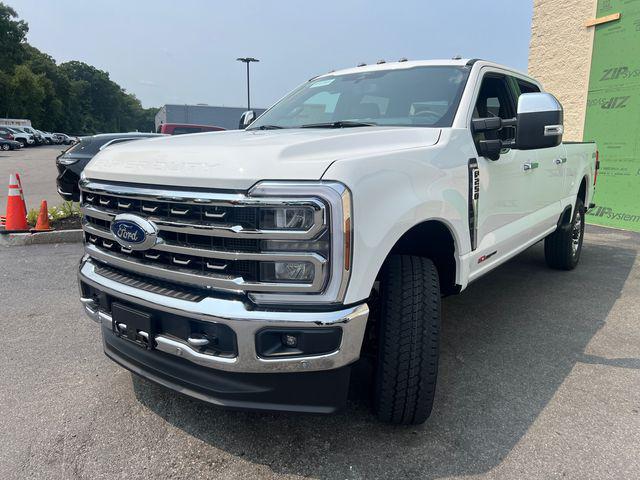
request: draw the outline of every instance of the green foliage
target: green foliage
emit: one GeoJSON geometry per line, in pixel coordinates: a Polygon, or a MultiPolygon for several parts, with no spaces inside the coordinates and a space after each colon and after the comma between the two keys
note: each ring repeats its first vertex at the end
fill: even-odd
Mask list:
{"type": "Polygon", "coordinates": [[[154,117],[157,109],[144,109],[138,99],[110,79],[108,73],[79,61],[72,61],[57,65],[53,58],[25,42],[25,36],[28,31],[28,23],[17,19],[17,13],[10,7],[0,2],[0,116],[30,119],[37,128],[47,131],[58,131],[74,134],[88,134],[125,131],[152,131],[154,127],[154,117]]]}
{"type": "MultiPolygon", "coordinates": [[[[71,217],[80,217],[81,213],[79,203],[74,203],[66,200],[65,202],[58,206],[49,207],[48,212],[49,220],[52,221],[59,220],[71,217]]],[[[39,215],[39,210],[34,209],[30,209],[27,214],[27,221],[29,225],[33,226],[37,223],[37,219],[39,215]]]]}
{"type": "Polygon", "coordinates": [[[23,21],[17,21],[17,12],[10,7],[0,2],[0,65],[15,64],[21,61],[23,57],[23,52],[21,45],[28,31],[28,25],[23,21]]]}

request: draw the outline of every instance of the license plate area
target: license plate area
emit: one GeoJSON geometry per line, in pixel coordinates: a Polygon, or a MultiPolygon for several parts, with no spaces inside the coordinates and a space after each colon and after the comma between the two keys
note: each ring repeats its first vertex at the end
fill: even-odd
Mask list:
{"type": "Polygon", "coordinates": [[[153,340],[156,334],[153,319],[151,315],[122,304],[114,302],[111,307],[113,333],[119,337],[129,340],[143,348],[154,349],[154,344],[153,340]]]}

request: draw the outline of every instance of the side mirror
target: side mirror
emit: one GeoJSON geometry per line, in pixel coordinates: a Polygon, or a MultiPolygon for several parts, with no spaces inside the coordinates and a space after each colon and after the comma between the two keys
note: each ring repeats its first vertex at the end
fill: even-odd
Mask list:
{"type": "Polygon", "coordinates": [[[514,148],[524,150],[548,148],[557,146],[562,142],[563,128],[563,109],[559,101],[552,95],[548,93],[527,93],[520,95],[518,101],[516,135],[514,148]]]}
{"type": "Polygon", "coordinates": [[[243,113],[240,118],[239,125],[239,129],[243,130],[249,126],[256,119],[256,115],[255,111],[251,110],[248,110],[243,113]]]}
{"type": "MultiPolygon", "coordinates": [[[[502,119],[498,117],[482,118],[472,119],[472,130],[474,134],[483,132],[498,131],[503,128],[512,127],[516,127],[517,122],[517,118],[509,119],[502,119]]],[[[491,160],[495,161],[499,159],[502,148],[513,148],[513,142],[506,142],[500,139],[478,140],[478,150],[481,155],[491,160]]]]}

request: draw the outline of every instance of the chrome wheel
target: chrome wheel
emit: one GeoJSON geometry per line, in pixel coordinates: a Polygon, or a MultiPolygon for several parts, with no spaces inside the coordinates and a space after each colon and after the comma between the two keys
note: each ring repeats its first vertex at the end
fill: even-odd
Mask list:
{"type": "Polygon", "coordinates": [[[572,245],[571,243],[572,251],[572,255],[575,257],[579,249],[581,241],[583,224],[583,217],[582,212],[578,210],[575,217],[572,229],[572,245]]]}

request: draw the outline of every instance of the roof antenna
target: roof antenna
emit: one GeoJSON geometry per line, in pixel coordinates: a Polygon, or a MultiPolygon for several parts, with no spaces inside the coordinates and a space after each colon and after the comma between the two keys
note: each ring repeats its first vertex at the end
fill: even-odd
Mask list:
{"type": "Polygon", "coordinates": [[[462,56],[458,54],[456,55],[453,57],[452,56],[452,60],[461,60],[462,58],[462,56]]]}
{"type": "Polygon", "coordinates": [[[384,64],[387,62],[383,59],[381,59],[376,62],[379,66],[379,64],[384,64]]]}
{"type": "Polygon", "coordinates": [[[406,57],[403,57],[399,59],[398,62],[404,62],[408,61],[406,57]]]}

